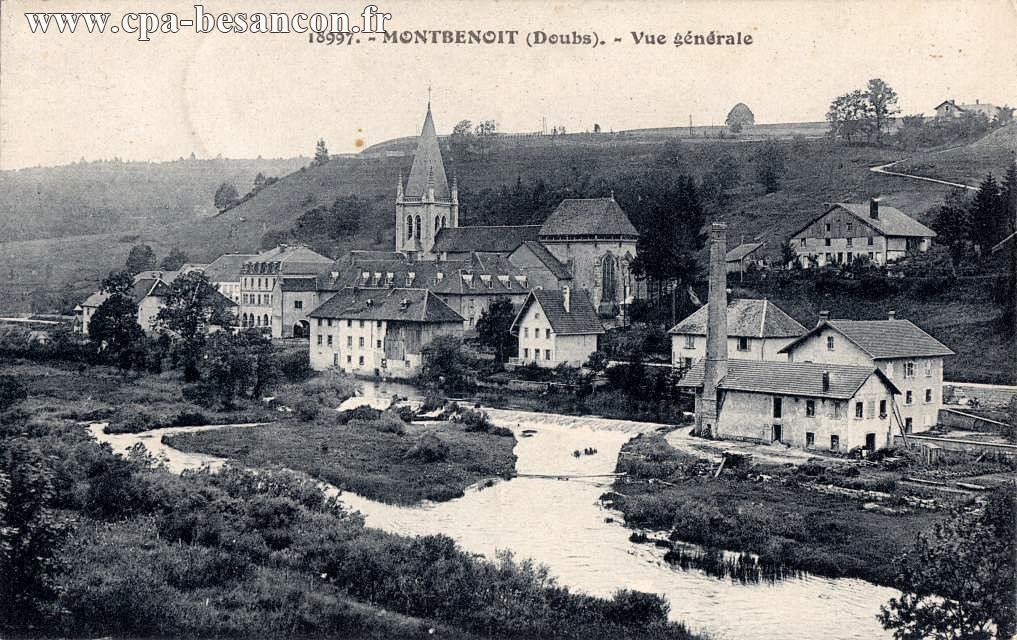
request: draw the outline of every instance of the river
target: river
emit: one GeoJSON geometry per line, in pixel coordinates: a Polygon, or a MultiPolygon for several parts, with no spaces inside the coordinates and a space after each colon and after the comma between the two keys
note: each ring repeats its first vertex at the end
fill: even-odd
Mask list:
{"type": "MultiPolygon", "coordinates": [[[[346,505],[363,513],[369,526],[404,535],[447,534],[456,540],[465,550],[491,557],[497,549],[510,549],[519,558],[531,558],[547,566],[561,584],[596,595],[609,596],[621,587],[662,594],[670,600],[672,618],[719,639],[739,638],[852,640],[890,637],[874,618],[880,606],[897,592],[856,579],[832,579],[814,576],[790,578],[774,583],[743,584],[734,580],[711,577],[698,570],[680,570],[663,561],[663,549],[631,543],[618,514],[600,505],[598,497],[608,489],[620,448],[628,439],[658,426],[644,423],[488,409],[494,422],[516,432],[517,478],[485,488],[470,488],[464,497],[443,503],[411,507],[386,505],[344,491],[340,497],[346,505]],[[575,458],[573,451],[594,448],[597,454],[575,458]]],[[[173,472],[223,462],[207,455],[183,453],[161,444],[161,435],[218,427],[167,428],[140,434],[106,435],[94,424],[91,433],[120,452],[140,441],[173,472]]],[[[411,397],[407,387],[383,385],[386,398],[392,392],[411,397]]]]}

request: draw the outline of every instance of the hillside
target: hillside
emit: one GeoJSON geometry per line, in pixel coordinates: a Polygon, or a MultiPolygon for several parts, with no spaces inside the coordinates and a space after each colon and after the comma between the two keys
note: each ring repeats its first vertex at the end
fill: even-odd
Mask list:
{"type": "Polygon", "coordinates": [[[998,178],[1003,175],[1017,150],[1017,122],[992,131],[980,139],[970,144],[939,151],[921,152],[892,168],[897,171],[976,186],[984,178],[987,173],[991,173],[998,178]]]}

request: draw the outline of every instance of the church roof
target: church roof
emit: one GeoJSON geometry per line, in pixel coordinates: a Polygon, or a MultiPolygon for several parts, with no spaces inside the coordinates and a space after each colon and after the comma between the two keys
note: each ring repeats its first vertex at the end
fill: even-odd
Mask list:
{"type": "Polygon", "coordinates": [[[546,220],[540,229],[539,236],[623,236],[638,237],[638,233],[625,213],[613,198],[573,199],[565,199],[546,220]]]}
{"type": "Polygon", "coordinates": [[[527,240],[536,240],[541,227],[534,225],[524,225],[522,226],[487,226],[445,227],[440,229],[436,236],[432,251],[436,253],[463,253],[476,252],[509,254],[527,240]]]}
{"type": "Polygon", "coordinates": [[[450,193],[447,179],[442,160],[440,148],[429,103],[428,108],[418,142],[408,180],[404,192],[405,196],[413,198],[421,197],[426,193],[428,186],[433,186],[435,199],[450,199],[450,193]]]}

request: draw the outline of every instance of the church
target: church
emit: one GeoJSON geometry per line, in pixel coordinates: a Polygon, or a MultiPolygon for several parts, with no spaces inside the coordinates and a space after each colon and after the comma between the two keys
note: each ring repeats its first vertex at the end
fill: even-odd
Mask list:
{"type": "Polygon", "coordinates": [[[460,227],[458,191],[455,176],[450,185],[445,170],[430,104],[427,110],[408,179],[404,182],[401,174],[397,185],[395,208],[395,250],[417,261],[463,260],[474,254],[498,254],[529,275],[534,287],[558,288],[563,285],[587,291],[598,315],[607,326],[624,324],[628,306],[636,296],[636,284],[630,268],[637,251],[638,231],[613,197],[563,200],[541,225],[460,227]]]}

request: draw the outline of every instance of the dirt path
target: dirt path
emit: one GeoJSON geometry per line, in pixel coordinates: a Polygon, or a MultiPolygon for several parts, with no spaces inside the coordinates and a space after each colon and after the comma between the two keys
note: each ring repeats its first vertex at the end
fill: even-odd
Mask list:
{"type": "MultiPolygon", "coordinates": [[[[870,171],[884,175],[901,177],[954,187],[968,190],[977,191],[978,187],[972,186],[965,184],[952,182],[939,179],[893,171],[889,171],[888,168],[906,161],[911,158],[906,158],[892,162],[868,168],[870,171]]],[[[960,145],[933,152],[938,154],[968,145],[960,145]]]]}

